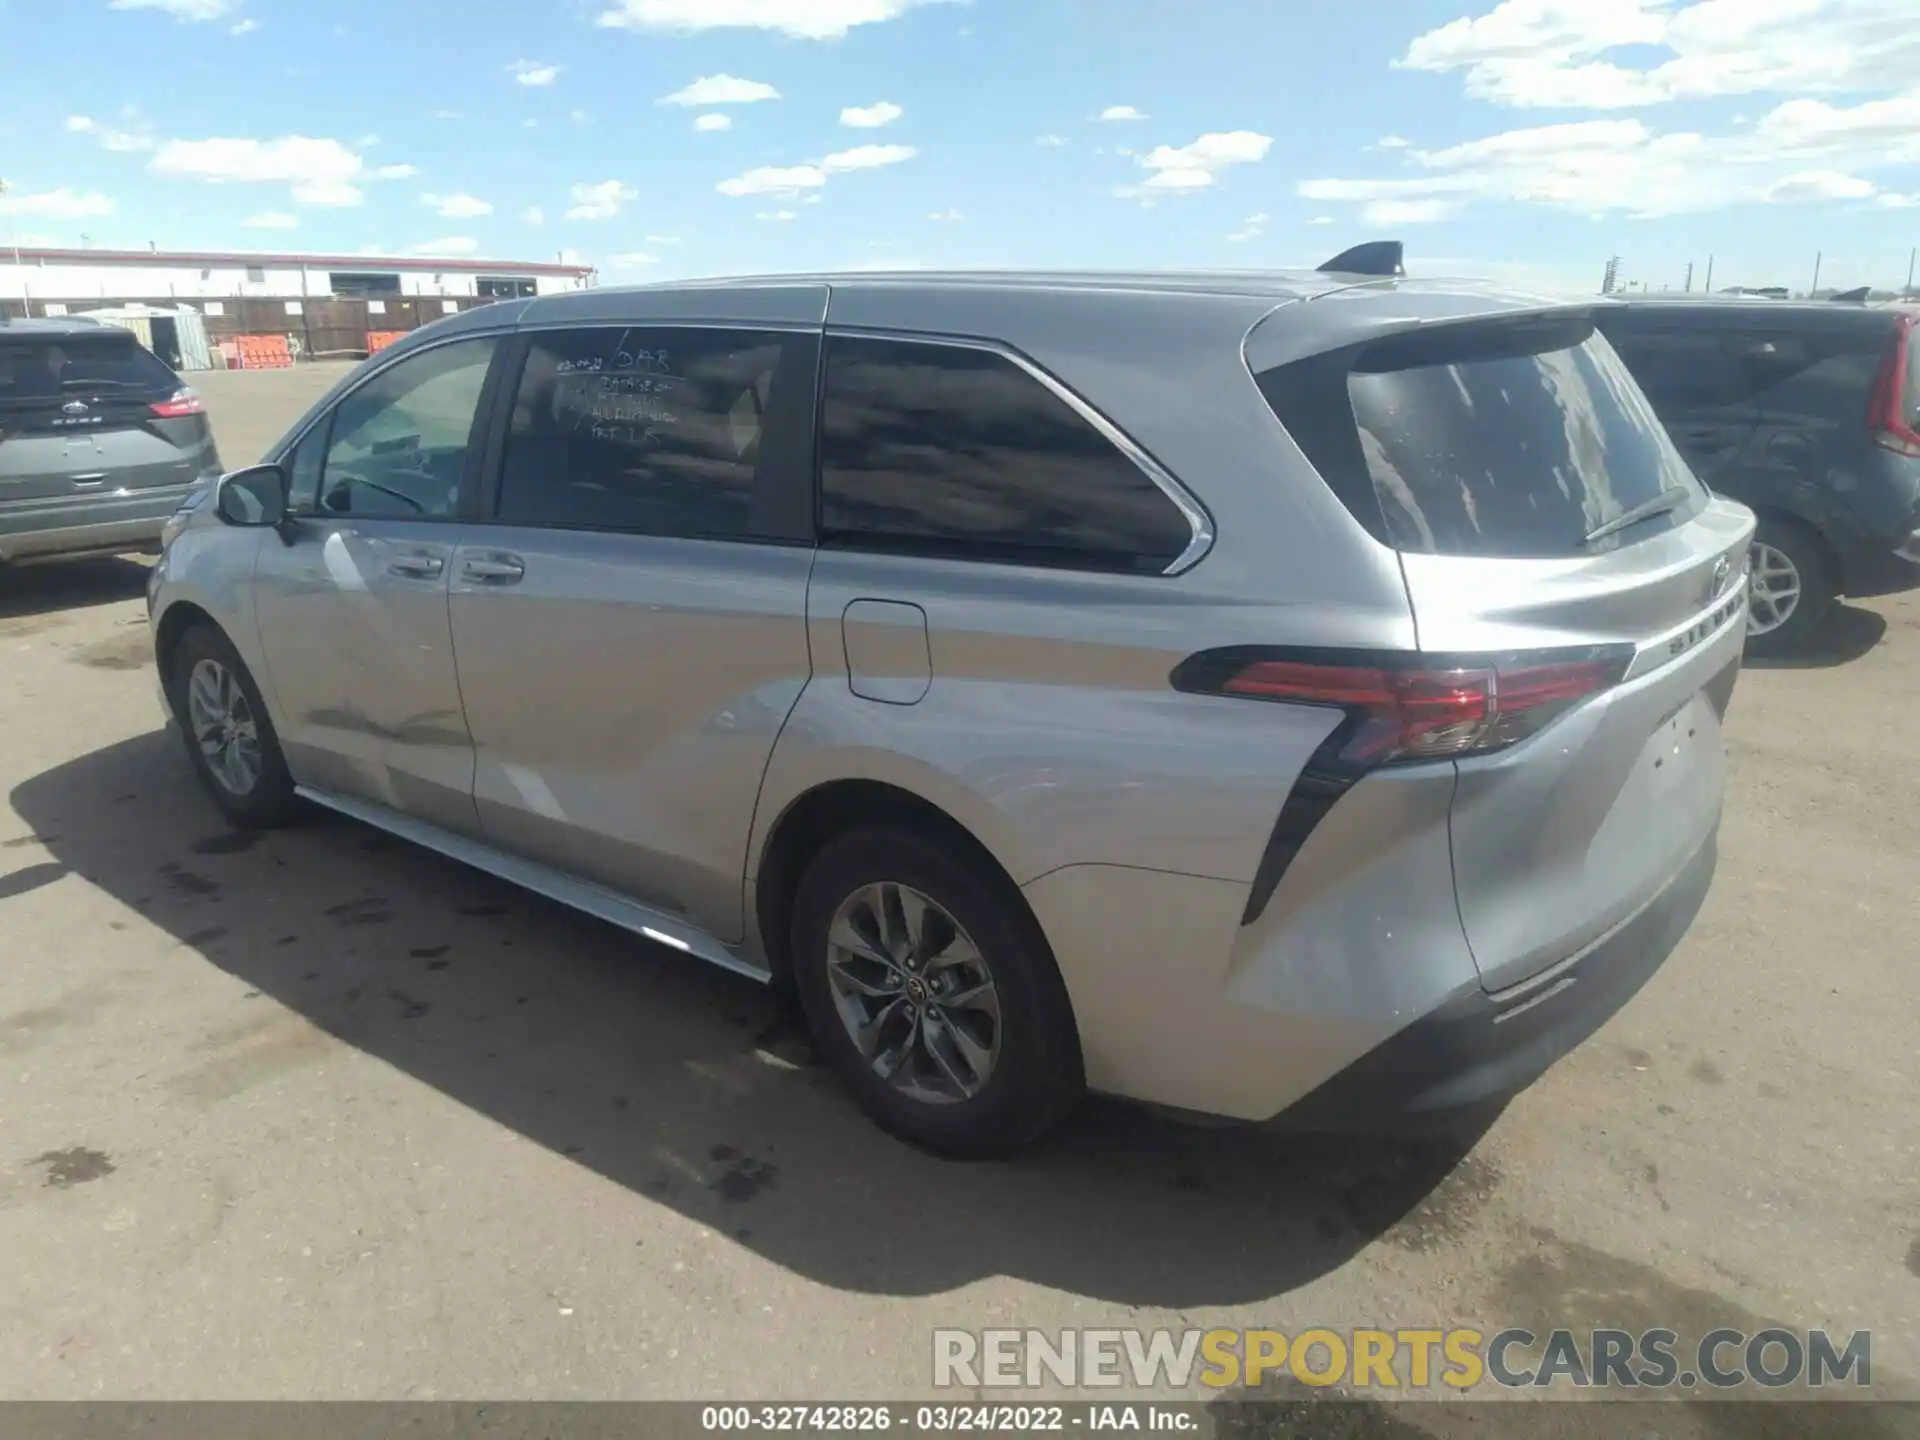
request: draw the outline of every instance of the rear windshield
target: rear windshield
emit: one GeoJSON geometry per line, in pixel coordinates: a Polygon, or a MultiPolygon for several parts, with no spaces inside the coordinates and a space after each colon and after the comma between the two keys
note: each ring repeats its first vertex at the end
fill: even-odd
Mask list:
{"type": "Polygon", "coordinates": [[[172,391],[180,382],[169,368],[125,331],[97,335],[0,339],[0,401],[26,401],[134,392],[172,391]]]}
{"type": "Polygon", "coordinates": [[[1586,318],[1454,328],[1391,339],[1267,371],[1257,378],[1272,408],[1335,491],[1375,535],[1401,551],[1464,556],[1559,557],[1629,543],[1691,518],[1706,498],[1614,350],[1586,318]],[[1628,511],[1674,490],[1687,492],[1671,511],[1589,543],[1586,536],[1628,511]]]}

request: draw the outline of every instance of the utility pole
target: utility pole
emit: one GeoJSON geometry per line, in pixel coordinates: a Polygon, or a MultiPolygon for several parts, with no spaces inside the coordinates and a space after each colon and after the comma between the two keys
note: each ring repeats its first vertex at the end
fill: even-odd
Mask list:
{"type": "Polygon", "coordinates": [[[1916,258],[1920,256],[1920,247],[1910,248],[1910,258],[1904,297],[1911,297],[1913,290],[1916,258]]]}
{"type": "Polygon", "coordinates": [[[1602,294],[1610,294],[1614,292],[1618,278],[1620,259],[1617,255],[1610,257],[1606,265],[1603,278],[1602,294]]]}
{"type": "Polygon", "coordinates": [[[1714,256],[1710,254],[1702,293],[1711,293],[1714,261],[1714,256]]]}
{"type": "Polygon", "coordinates": [[[1684,293],[1691,293],[1694,268],[1693,262],[1689,262],[1687,266],[1684,288],[1684,293]]]}
{"type": "Polygon", "coordinates": [[[1817,298],[1817,293],[1823,256],[1823,252],[1817,251],[1812,284],[1808,298],[1817,298]]]}

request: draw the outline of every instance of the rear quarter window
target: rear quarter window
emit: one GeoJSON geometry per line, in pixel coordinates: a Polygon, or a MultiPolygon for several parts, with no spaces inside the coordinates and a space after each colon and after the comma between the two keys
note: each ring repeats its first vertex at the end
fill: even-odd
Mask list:
{"type": "Polygon", "coordinates": [[[1551,557],[1585,553],[1589,532],[1675,488],[1689,492],[1689,502],[1597,544],[1604,549],[1683,522],[1707,499],[1620,357],[1588,320],[1557,320],[1456,327],[1386,340],[1264,372],[1256,378],[1275,413],[1350,510],[1377,536],[1401,551],[1462,556],[1551,557]]]}
{"type": "Polygon", "coordinates": [[[962,345],[835,336],[828,341],[820,466],[820,530],[827,544],[1005,563],[1154,574],[1165,572],[1191,545],[1195,531],[1185,514],[1146,472],[1064,399],[1005,355],[962,345]]]}

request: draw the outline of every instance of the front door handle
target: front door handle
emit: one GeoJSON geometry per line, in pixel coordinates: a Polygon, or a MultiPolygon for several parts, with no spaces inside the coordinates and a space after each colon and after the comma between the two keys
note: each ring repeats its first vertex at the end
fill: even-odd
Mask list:
{"type": "Polygon", "coordinates": [[[389,574],[411,578],[436,578],[444,572],[444,560],[440,556],[425,552],[402,553],[393,559],[388,566],[389,574]]]}
{"type": "Polygon", "coordinates": [[[488,552],[467,557],[462,566],[462,578],[471,582],[496,586],[516,584],[524,577],[525,564],[519,557],[502,552],[488,552]]]}

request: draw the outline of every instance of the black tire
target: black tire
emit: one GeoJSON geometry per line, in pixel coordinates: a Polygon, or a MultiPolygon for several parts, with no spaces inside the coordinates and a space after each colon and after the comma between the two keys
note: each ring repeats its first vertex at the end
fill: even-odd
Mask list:
{"type": "Polygon", "coordinates": [[[1773,657],[1803,653],[1812,645],[1836,597],[1838,583],[1824,545],[1809,529],[1791,520],[1763,514],[1755,534],[1754,573],[1750,583],[1757,586],[1763,582],[1760,572],[1761,545],[1783,558],[1798,572],[1799,600],[1786,620],[1765,633],[1748,633],[1747,650],[1757,657],[1773,657]]]}
{"type": "Polygon", "coordinates": [[[181,636],[171,656],[167,681],[169,699],[190,760],[203,785],[232,824],[248,829],[271,829],[286,824],[295,811],[294,784],[266,706],[248,668],[226,636],[214,625],[197,623],[181,636]],[[213,661],[234,678],[254,725],[259,755],[258,777],[249,789],[240,794],[214,769],[194,733],[189,702],[191,676],[203,661],[213,661]]]}
{"type": "Polygon", "coordinates": [[[806,869],[796,893],[789,926],[793,983],[818,1051],[879,1125],[900,1139],[942,1155],[969,1159],[1005,1153],[1035,1140],[1069,1114],[1084,1088],[1077,1035],[1066,990],[1040,928],[1006,878],[956,844],[927,830],[889,825],[848,832],[825,845],[806,869]],[[942,908],[973,943],[990,975],[998,1003],[997,1056],[977,1094],[941,1103],[915,1097],[877,1073],[860,1051],[839,1011],[829,973],[828,929],[842,904],[871,884],[907,885],[942,908]]]}

